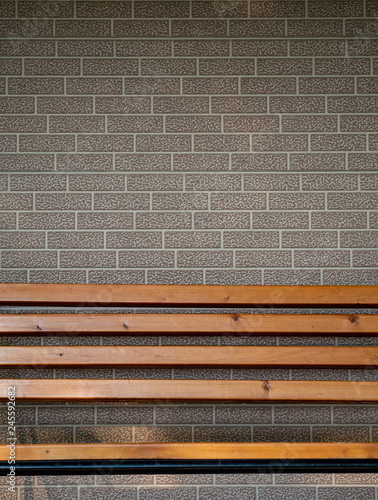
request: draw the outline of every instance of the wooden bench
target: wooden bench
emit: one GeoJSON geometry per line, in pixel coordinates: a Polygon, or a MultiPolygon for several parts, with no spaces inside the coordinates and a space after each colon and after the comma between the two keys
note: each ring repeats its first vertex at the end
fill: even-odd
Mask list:
{"type": "MultiPolygon", "coordinates": [[[[378,308],[378,286],[242,286],[118,285],[0,284],[0,305],[14,306],[10,312],[0,316],[0,329],[2,337],[19,336],[79,335],[94,336],[178,336],[189,335],[202,336],[247,335],[270,336],[378,336],[378,315],[348,313],[348,309],[378,308]],[[17,307],[37,306],[41,309],[45,306],[56,306],[152,308],[224,308],[312,308],[315,312],[302,314],[270,313],[241,314],[233,312],[210,313],[136,313],[18,314],[17,307]],[[344,314],[317,314],[316,308],[344,308],[344,314]]],[[[19,474],[71,474],[184,472],[323,471],[378,471],[378,443],[187,443],[101,444],[16,444],[16,462],[19,474]]],[[[272,403],[291,402],[376,403],[378,399],[378,382],[358,381],[224,380],[177,380],[9,379],[0,381],[0,400],[8,400],[8,387],[15,387],[17,403],[27,401],[115,401],[268,402],[272,403]]],[[[41,367],[51,368],[64,367],[192,367],[351,368],[377,367],[378,347],[187,346],[7,346],[0,349],[0,368],[41,367]]],[[[9,473],[9,448],[4,444],[0,449],[0,474],[9,473]]]]}

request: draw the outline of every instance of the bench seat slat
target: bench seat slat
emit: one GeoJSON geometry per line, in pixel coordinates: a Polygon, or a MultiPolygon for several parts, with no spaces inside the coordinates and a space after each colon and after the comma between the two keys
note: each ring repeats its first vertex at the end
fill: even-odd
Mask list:
{"type": "MultiPolygon", "coordinates": [[[[112,460],[173,459],[217,459],[221,460],[234,459],[242,460],[255,459],[269,459],[273,460],[286,459],[378,459],[378,443],[291,443],[280,442],[254,443],[229,443],[148,443],[126,444],[109,443],[103,444],[49,444],[17,445],[17,461],[34,460],[93,460],[108,459],[112,460]]],[[[0,449],[0,460],[7,460],[9,456],[9,447],[2,445],[0,449]]]]}
{"type": "Polygon", "coordinates": [[[16,387],[16,397],[18,401],[25,400],[33,401],[88,400],[169,401],[188,401],[275,402],[378,402],[378,382],[320,381],[291,381],[285,380],[269,381],[255,380],[251,381],[239,380],[160,380],[84,379],[10,379],[1,381],[0,390],[0,400],[8,400],[8,387],[16,387]]]}
{"type": "Polygon", "coordinates": [[[235,285],[125,285],[71,284],[14,284],[0,284],[0,304],[77,305],[86,306],[91,305],[102,306],[119,305],[158,306],[179,305],[183,306],[196,305],[201,307],[210,306],[243,306],[254,307],[270,305],[293,306],[336,307],[340,306],[347,307],[378,307],[378,301],[376,286],[289,286],[235,285]]]}
{"type": "Polygon", "coordinates": [[[80,367],[84,368],[95,367],[144,367],[148,368],[175,367],[252,367],[297,368],[351,368],[376,366],[378,362],[378,347],[323,347],[313,346],[309,347],[285,346],[146,346],[33,346],[29,347],[21,346],[9,346],[0,348],[0,368],[37,367],[53,368],[58,367],[80,367]]]}
{"type": "Polygon", "coordinates": [[[246,335],[250,334],[261,335],[268,335],[335,336],[378,336],[378,315],[368,314],[252,314],[108,314],[87,314],[6,314],[0,315],[0,335],[9,336],[62,334],[69,335],[87,334],[119,336],[156,335],[216,335],[231,334],[246,335]]]}

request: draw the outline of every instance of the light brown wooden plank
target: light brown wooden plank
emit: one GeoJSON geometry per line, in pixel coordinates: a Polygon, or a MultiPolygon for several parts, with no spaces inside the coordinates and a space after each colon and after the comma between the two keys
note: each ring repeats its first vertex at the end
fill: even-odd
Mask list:
{"type": "Polygon", "coordinates": [[[21,314],[2,314],[0,318],[0,335],[6,336],[35,334],[40,336],[52,334],[62,334],[68,335],[87,334],[119,336],[134,335],[220,335],[227,334],[250,335],[266,335],[337,336],[341,335],[360,336],[378,336],[378,315],[336,314],[182,314],[21,314]]]}
{"type": "Polygon", "coordinates": [[[378,382],[312,381],[268,381],[192,380],[136,380],[50,379],[39,380],[35,379],[14,379],[12,380],[1,380],[0,389],[0,400],[6,400],[8,396],[8,387],[16,386],[16,400],[88,400],[169,401],[239,401],[252,402],[256,401],[309,402],[378,402],[378,382]]]}
{"type": "Polygon", "coordinates": [[[378,306],[378,286],[250,286],[186,285],[113,285],[81,284],[13,284],[0,284],[0,304],[51,304],[88,306],[89,305],[153,305],[157,306],[178,305],[246,306],[255,307],[267,305],[300,306],[378,306]]]}
{"type": "MultiPolygon", "coordinates": [[[[35,460],[61,460],[140,459],[191,459],[226,459],[270,459],[274,460],[285,459],[378,459],[378,443],[284,443],[157,443],[119,444],[115,443],[107,444],[52,444],[16,445],[16,461],[35,460]]],[[[9,448],[3,444],[0,448],[0,461],[8,460],[9,448]]]]}
{"type": "Polygon", "coordinates": [[[378,365],[378,347],[323,347],[313,346],[309,347],[285,346],[176,346],[7,346],[0,349],[0,368],[37,367],[51,368],[56,367],[145,367],[149,368],[170,367],[264,367],[287,368],[335,368],[340,367],[347,368],[370,367],[378,365]]]}

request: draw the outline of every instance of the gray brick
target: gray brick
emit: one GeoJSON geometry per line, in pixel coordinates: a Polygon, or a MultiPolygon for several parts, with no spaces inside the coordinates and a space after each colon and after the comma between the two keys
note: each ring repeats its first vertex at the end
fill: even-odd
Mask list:
{"type": "Polygon", "coordinates": [[[231,37],[246,37],[251,38],[260,37],[264,37],[264,38],[285,36],[285,22],[280,20],[238,20],[232,21],[231,19],[229,28],[231,37]]]}
{"type": "Polygon", "coordinates": [[[75,151],[75,138],[72,134],[71,136],[65,135],[27,135],[19,137],[19,152],[64,152],[75,151]]]}
{"type": "Polygon", "coordinates": [[[357,36],[362,37],[373,37],[376,35],[378,26],[377,19],[370,19],[366,20],[345,20],[345,32],[346,36],[351,37],[355,37],[357,36]]]}
{"type": "Polygon", "coordinates": [[[226,251],[210,250],[208,251],[177,251],[177,267],[201,268],[206,267],[233,267],[233,255],[232,251],[226,251]]]}
{"type": "Polygon", "coordinates": [[[213,58],[209,59],[199,59],[199,75],[220,75],[218,76],[227,75],[253,75],[255,71],[254,59],[234,59],[228,58],[216,59],[213,58]]]}
{"type": "Polygon", "coordinates": [[[35,95],[48,94],[63,94],[64,90],[64,82],[63,78],[52,78],[24,77],[20,78],[14,77],[8,77],[8,94],[31,94],[35,95]]]}
{"type": "Polygon", "coordinates": [[[256,489],[253,487],[244,486],[232,487],[199,487],[199,500],[228,500],[235,497],[237,494],[237,498],[241,500],[254,500],[256,497],[256,489]]]}
{"type": "MultiPolygon", "coordinates": [[[[13,39],[6,39],[1,41],[0,42],[0,56],[12,57],[23,56],[42,56],[46,57],[55,55],[55,40],[43,40],[21,39],[17,40],[13,39]]],[[[2,1],[2,6],[4,3],[2,1]]]]}
{"type": "Polygon", "coordinates": [[[104,235],[100,232],[61,232],[55,231],[53,232],[49,232],[47,236],[47,248],[52,249],[59,249],[63,248],[74,249],[99,249],[104,248],[104,235]]]}
{"type": "Polygon", "coordinates": [[[84,251],[75,250],[73,251],[60,251],[60,267],[65,268],[77,267],[80,268],[91,268],[116,267],[116,253],[109,251],[84,251]]]}
{"type": "Polygon", "coordinates": [[[266,195],[262,193],[253,193],[249,194],[245,193],[212,193],[210,196],[210,206],[211,210],[262,210],[266,208],[266,195]]]}
{"type": "Polygon", "coordinates": [[[299,94],[347,94],[354,93],[354,78],[350,77],[308,77],[304,78],[299,78],[299,94]]]}
{"type": "Polygon", "coordinates": [[[35,104],[34,103],[35,99],[32,97],[0,97],[0,112],[3,114],[21,114],[34,113],[35,104]]]}
{"type": "Polygon", "coordinates": [[[163,132],[163,117],[155,116],[109,116],[107,125],[108,127],[108,132],[115,133],[113,132],[120,133],[144,132],[146,133],[163,132]]]}
{"type": "Polygon", "coordinates": [[[223,235],[223,248],[279,248],[279,233],[271,231],[255,231],[251,232],[233,231],[225,231],[223,235]]]}
{"type": "Polygon", "coordinates": [[[213,17],[230,18],[248,17],[248,7],[247,2],[241,0],[231,3],[223,1],[214,1],[200,0],[194,2],[192,6],[192,13],[193,17],[209,18],[213,17]]]}
{"type": "Polygon", "coordinates": [[[40,249],[45,248],[45,234],[42,232],[27,232],[11,231],[7,232],[3,231],[0,234],[0,247],[4,249],[40,249]]]}
{"type": "Polygon", "coordinates": [[[211,97],[211,113],[223,113],[227,114],[244,113],[267,113],[267,97],[211,97]]]}
{"type": "Polygon", "coordinates": [[[245,135],[212,135],[194,135],[194,150],[202,152],[221,151],[250,151],[250,141],[249,136],[245,135]]]}
{"type": "Polygon", "coordinates": [[[219,213],[211,212],[198,212],[194,214],[194,227],[197,229],[249,229],[250,227],[250,217],[249,213],[242,212],[238,213],[239,212],[226,211],[228,212],[217,212],[219,213]]]}
{"type": "Polygon", "coordinates": [[[287,42],[283,40],[233,40],[232,43],[232,56],[246,56],[250,57],[259,56],[263,56],[267,57],[272,56],[287,56],[287,42]]]}
{"type": "Polygon", "coordinates": [[[27,270],[23,271],[11,270],[1,270],[0,272],[0,276],[1,282],[6,283],[14,283],[12,282],[25,283],[27,280],[27,270]]]}
{"type": "Polygon", "coordinates": [[[71,271],[73,270],[64,271],[38,270],[29,270],[29,283],[69,283],[67,284],[75,283],[86,283],[86,271],[71,271]]]}
{"type": "Polygon", "coordinates": [[[264,213],[252,213],[252,227],[255,229],[305,229],[309,228],[309,214],[306,212],[268,212],[264,213]]]}
{"type": "Polygon", "coordinates": [[[138,18],[178,18],[189,17],[189,3],[184,1],[183,2],[171,1],[140,1],[135,4],[134,11],[134,15],[138,18]]]}
{"type": "Polygon", "coordinates": [[[195,270],[148,270],[147,273],[147,284],[171,284],[190,285],[203,284],[203,273],[200,269],[199,271],[195,270]]]}
{"type": "Polygon", "coordinates": [[[34,155],[30,154],[26,155],[22,154],[2,154],[2,165],[0,166],[0,170],[7,171],[7,172],[18,171],[24,172],[31,171],[50,171],[54,170],[54,156],[41,154],[42,155],[34,155]]]}
{"type": "Polygon", "coordinates": [[[79,116],[81,117],[73,116],[51,116],[49,119],[49,132],[56,133],[96,133],[105,132],[105,121],[104,117],[96,116],[79,116]]]}
{"type": "Polygon", "coordinates": [[[73,17],[74,13],[74,3],[71,1],[55,1],[52,3],[45,1],[34,2],[24,1],[20,1],[18,7],[18,17],[35,18],[66,18],[73,17]]]}
{"type": "Polygon", "coordinates": [[[369,137],[369,150],[378,150],[378,134],[370,134],[369,137]]]}
{"type": "Polygon", "coordinates": [[[291,154],[289,158],[290,170],[295,171],[306,171],[310,170],[321,171],[334,171],[345,170],[346,159],[345,154],[339,153],[310,153],[308,154],[291,154]]]}
{"type": "Polygon", "coordinates": [[[154,38],[169,37],[169,20],[156,20],[151,21],[141,20],[114,20],[114,37],[131,38],[145,38],[152,37],[154,38]]]}
{"type": "Polygon", "coordinates": [[[67,154],[57,155],[57,171],[66,171],[70,172],[75,171],[107,171],[112,170],[112,155],[100,154],[87,154],[67,154]]]}
{"type": "Polygon", "coordinates": [[[115,169],[118,171],[169,171],[171,166],[171,159],[169,154],[115,154],[115,169]]]}
{"type": "Polygon", "coordinates": [[[167,248],[221,248],[221,232],[190,231],[177,231],[171,232],[167,231],[164,235],[164,247],[167,248]]]}
{"type": "Polygon", "coordinates": [[[131,2],[126,1],[122,2],[112,1],[81,1],[77,3],[76,10],[76,14],[78,18],[82,17],[89,18],[87,17],[102,18],[114,18],[125,17],[127,18],[131,16],[131,2]]]}
{"type": "Polygon", "coordinates": [[[309,2],[308,11],[309,17],[363,17],[363,3],[361,0],[345,1],[341,1],[335,0],[325,3],[318,0],[313,0],[309,2]]]}
{"type": "Polygon", "coordinates": [[[92,135],[82,135],[78,137],[77,142],[77,147],[79,152],[114,152],[133,151],[133,136],[129,135],[99,135],[94,134],[92,135]]]}
{"type": "Polygon", "coordinates": [[[99,283],[104,284],[112,283],[119,284],[145,284],[144,275],[144,271],[129,271],[131,270],[123,271],[99,270],[97,271],[88,271],[88,283],[92,283],[97,284],[99,283]]]}
{"type": "Polygon", "coordinates": [[[223,20],[172,20],[171,25],[172,37],[188,38],[198,38],[196,37],[205,38],[223,37],[227,36],[227,22],[223,20]]]}
{"type": "Polygon", "coordinates": [[[219,426],[215,427],[194,427],[194,441],[197,442],[249,442],[251,434],[250,426],[231,427],[227,426],[223,427],[219,426]]]}
{"type": "Polygon", "coordinates": [[[254,191],[290,191],[299,190],[299,176],[295,175],[287,174],[283,175],[269,174],[259,174],[247,175],[247,173],[244,177],[244,189],[254,191]]]}
{"type": "Polygon", "coordinates": [[[250,154],[231,154],[231,168],[235,171],[278,171],[287,170],[287,155],[283,153],[274,154],[266,153],[254,153],[250,154]]]}
{"type": "Polygon", "coordinates": [[[377,409],[373,406],[360,407],[352,406],[349,407],[345,406],[335,406],[334,410],[334,423],[339,424],[369,424],[377,422],[377,409]]]}
{"type": "Polygon", "coordinates": [[[367,210],[373,210],[377,207],[378,199],[378,193],[328,193],[328,209],[333,210],[360,210],[358,209],[367,210]]]}
{"type": "Polygon", "coordinates": [[[282,248],[336,248],[338,245],[338,237],[336,231],[282,231],[282,248]]]}
{"type": "Polygon", "coordinates": [[[206,210],[208,207],[208,198],[207,194],[203,193],[186,193],[180,194],[168,193],[164,194],[156,193],[152,193],[152,210],[206,210]]]}
{"type": "Polygon", "coordinates": [[[104,424],[142,424],[153,423],[153,408],[151,407],[113,407],[101,406],[97,408],[97,424],[104,424]]]}
{"type": "Polygon", "coordinates": [[[366,58],[354,59],[350,59],[327,58],[325,59],[319,59],[315,60],[315,75],[369,75],[371,71],[371,66],[370,59],[366,58]]]}
{"type": "Polygon", "coordinates": [[[86,77],[80,77],[78,78],[67,78],[66,84],[66,88],[67,94],[96,94],[94,95],[103,94],[122,94],[122,79],[118,77],[112,78],[100,77],[102,78],[86,77]]]}
{"type": "Polygon", "coordinates": [[[3,1],[0,7],[0,14],[1,18],[11,18],[15,17],[15,3],[11,1],[3,1]]]}
{"type": "Polygon", "coordinates": [[[68,20],[55,20],[55,33],[58,38],[91,38],[93,37],[98,38],[111,37],[111,22],[106,20],[75,20],[72,19],[68,20]]]}
{"type": "Polygon", "coordinates": [[[0,152],[9,152],[16,151],[17,149],[17,138],[15,135],[11,136],[12,135],[9,135],[5,136],[0,136],[0,152]]]}
{"type": "Polygon", "coordinates": [[[340,271],[325,270],[323,273],[323,285],[373,285],[377,282],[378,274],[375,270],[338,270],[340,271]]]}
{"type": "Polygon", "coordinates": [[[16,214],[14,213],[6,212],[8,213],[4,213],[0,214],[0,225],[1,229],[16,229],[16,223],[17,225],[16,218],[16,214]]]}
{"type": "Polygon", "coordinates": [[[378,170],[378,153],[356,153],[354,154],[352,153],[348,155],[349,157],[349,170],[361,171],[366,170],[378,170]]]}
{"type": "Polygon", "coordinates": [[[241,176],[234,174],[187,174],[185,177],[185,189],[188,191],[232,191],[241,190],[241,176]]]}
{"type": "Polygon", "coordinates": [[[296,487],[275,486],[267,487],[259,487],[259,500],[283,500],[291,498],[295,498],[298,500],[315,500],[316,496],[316,487],[296,487]]]}
{"type": "MultiPolygon", "coordinates": [[[[369,217],[369,227],[372,229],[378,229],[378,212],[370,212],[369,217]]],[[[366,227],[365,225],[364,227],[366,227]]]]}
{"type": "Polygon", "coordinates": [[[308,58],[309,59],[291,59],[275,58],[270,59],[266,58],[267,59],[259,59],[257,62],[257,75],[312,75],[312,60],[308,58]]]}
{"type": "Polygon", "coordinates": [[[174,251],[147,251],[144,250],[140,251],[119,251],[119,266],[131,268],[135,267],[146,268],[165,268],[174,267],[174,251]]]}
{"type": "Polygon", "coordinates": [[[144,95],[165,94],[180,94],[180,78],[163,78],[165,77],[153,78],[146,77],[138,78],[125,78],[125,94],[140,94],[144,95]]]}
{"type": "Polygon", "coordinates": [[[229,56],[229,42],[226,40],[176,40],[173,43],[174,56],[185,57],[208,57],[217,56],[215,57],[229,56]]]}
{"type": "Polygon", "coordinates": [[[209,113],[209,97],[155,97],[153,107],[154,113],[163,113],[190,114],[209,113]]]}
{"type": "Polygon", "coordinates": [[[170,406],[164,407],[160,406],[156,408],[156,424],[209,424],[213,423],[213,411],[211,407],[193,406],[170,406]]]}
{"type": "Polygon", "coordinates": [[[58,113],[67,114],[84,114],[93,112],[93,99],[90,97],[86,97],[37,97],[37,112],[43,114],[60,114],[58,113]]]}
{"type": "Polygon", "coordinates": [[[16,175],[10,175],[10,191],[66,191],[66,176],[64,175],[51,174],[35,175],[21,174],[16,175]]]}
{"type": "Polygon", "coordinates": [[[343,24],[341,19],[323,20],[306,20],[287,20],[287,35],[290,37],[307,37],[305,38],[314,37],[343,37],[343,24]]]}
{"type": "Polygon", "coordinates": [[[325,210],[325,197],[323,193],[271,193],[269,196],[269,209],[276,210],[325,210]]]}
{"type": "Polygon", "coordinates": [[[346,212],[320,212],[316,213],[311,213],[311,227],[314,229],[358,229],[367,228],[367,214],[362,212],[354,212],[350,213],[346,212]]]}
{"type": "Polygon", "coordinates": [[[138,135],[136,138],[136,150],[142,152],[170,152],[191,151],[191,136],[187,135],[138,135]]]}
{"type": "MultiPolygon", "coordinates": [[[[132,427],[115,427],[104,426],[88,427],[81,426],[76,429],[76,443],[88,443],[105,442],[120,443],[131,442],[132,431],[132,427]]],[[[131,499],[135,500],[136,496],[134,495],[131,499]]],[[[106,493],[110,489],[106,488],[106,493]]],[[[105,497],[101,497],[102,499],[105,497]]]]}
{"type": "Polygon", "coordinates": [[[318,496],[319,500],[342,500],[373,500],[375,497],[375,493],[374,488],[362,487],[354,487],[350,488],[344,487],[319,487],[318,492],[318,496]]]}
{"type": "Polygon", "coordinates": [[[246,116],[235,115],[231,116],[224,116],[224,132],[279,132],[279,121],[278,117],[268,116],[246,116]]]}
{"type": "Polygon", "coordinates": [[[333,478],[332,474],[320,473],[313,473],[315,474],[307,473],[285,473],[283,474],[275,474],[275,480],[276,484],[332,484],[333,478]]]}
{"type": "Polygon", "coordinates": [[[94,210],[148,210],[150,207],[150,195],[146,193],[140,193],[136,194],[128,193],[116,193],[112,194],[104,193],[105,194],[96,193],[94,196],[94,210]]]}
{"type": "Polygon", "coordinates": [[[196,95],[201,94],[213,94],[217,95],[228,94],[238,94],[238,79],[235,77],[201,77],[197,78],[193,77],[191,78],[183,78],[183,94],[192,94],[196,95]]]}
{"type": "MultiPolygon", "coordinates": [[[[378,83],[378,79],[375,77],[358,77],[357,80],[357,92],[361,94],[375,94],[377,93],[378,83]]],[[[377,74],[377,72],[374,65],[373,73],[377,74]]],[[[373,99],[375,98],[372,95],[373,99]]]]}
{"type": "Polygon", "coordinates": [[[41,20],[33,19],[21,20],[17,19],[7,20],[0,20],[0,37],[5,38],[15,37],[28,38],[34,38],[38,33],[38,37],[43,38],[48,37],[52,37],[53,33],[53,21],[49,20],[41,20]]]}
{"type": "Polygon", "coordinates": [[[106,237],[106,248],[127,248],[142,249],[144,248],[149,249],[158,248],[162,248],[162,234],[159,232],[154,232],[150,231],[146,232],[140,231],[129,231],[123,232],[107,232],[106,237]]]}
{"type": "Polygon", "coordinates": [[[323,427],[319,427],[315,426],[313,429],[313,437],[314,441],[319,442],[330,441],[347,442],[369,442],[369,431],[368,427],[355,427],[357,426],[349,427],[341,426],[323,427]]]}
{"type": "Polygon", "coordinates": [[[109,114],[107,113],[117,114],[121,113],[126,114],[141,114],[150,113],[151,109],[151,98],[146,96],[147,97],[104,97],[98,96],[96,98],[95,109],[96,113],[100,113],[109,114]]]}
{"type": "Polygon", "coordinates": [[[133,488],[126,486],[98,486],[94,487],[86,486],[82,486],[80,489],[80,496],[82,500],[87,500],[91,499],[100,500],[110,499],[113,500],[121,498],[125,500],[137,500],[137,488],[133,488]]]}
{"type": "Polygon", "coordinates": [[[279,426],[275,425],[270,427],[266,426],[253,426],[253,438],[255,442],[306,442],[310,441],[310,426],[279,426]]]}
{"type": "Polygon", "coordinates": [[[69,191],[124,191],[125,187],[125,179],[123,175],[101,175],[91,174],[89,175],[70,175],[68,179],[69,179],[69,191]]]}
{"type": "Polygon", "coordinates": [[[353,56],[372,56],[376,55],[378,46],[378,42],[376,39],[363,38],[359,39],[354,39],[348,40],[347,44],[348,50],[348,55],[353,56]]]}
{"type": "Polygon", "coordinates": [[[1,67],[0,74],[5,76],[6,75],[21,75],[22,73],[22,60],[18,59],[0,59],[0,63],[1,67]]]}
{"type": "Polygon", "coordinates": [[[273,476],[269,474],[264,474],[244,473],[246,474],[239,473],[234,474],[215,474],[215,483],[218,484],[255,484],[259,485],[264,484],[273,484],[273,476]]]}
{"type": "Polygon", "coordinates": [[[141,75],[154,76],[164,75],[171,76],[177,76],[196,75],[196,59],[141,59],[141,75]]]}
{"type": "Polygon", "coordinates": [[[187,484],[195,484],[193,485],[202,484],[212,484],[212,474],[192,474],[188,475],[182,474],[164,474],[156,476],[156,484],[159,485],[171,484],[172,485],[176,484],[180,485],[187,484]]]}
{"type": "Polygon", "coordinates": [[[235,257],[236,267],[291,267],[291,262],[292,260],[290,251],[274,250],[252,250],[250,251],[235,251],[235,257]]]}
{"type": "Polygon", "coordinates": [[[166,132],[221,132],[221,117],[215,116],[208,116],[204,115],[190,116],[180,115],[182,116],[167,116],[165,120],[166,132]]]}
{"type": "Polygon", "coordinates": [[[196,500],[196,488],[184,487],[178,487],[176,488],[171,486],[167,488],[159,487],[158,489],[157,487],[146,489],[148,488],[140,488],[140,497],[139,495],[140,500],[196,500]]]}
{"type": "Polygon", "coordinates": [[[325,113],[325,98],[320,96],[313,97],[311,96],[297,96],[293,97],[289,96],[284,96],[274,97],[274,96],[270,98],[270,113],[303,113],[307,114],[316,113],[325,113]]]}
{"type": "Polygon", "coordinates": [[[290,40],[290,55],[293,56],[345,56],[345,42],[342,40],[336,40],[328,39],[324,40],[318,39],[311,39],[309,40],[290,40]]]}
{"type": "Polygon", "coordinates": [[[51,211],[58,210],[89,210],[92,208],[91,195],[89,194],[53,194],[37,193],[35,196],[35,206],[36,210],[47,210],[51,211]]]}
{"type": "Polygon", "coordinates": [[[39,59],[29,59],[25,60],[24,65],[24,74],[32,76],[44,75],[48,76],[67,75],[80,75],[80,59],[65,59],[57,60],[59,59],[47,58],[43,59],[37,58],[39,59]]]}
{"type": "Polygon", "coordinates": [[[337,120],[337,116],[328,116],[310,115],[305,116],[282,116],[282,132],[336,132],[338,128],[337,120]]]}
{"type": "Polygon", "coordinates": [[[378,233],[375,231],[341,231],[340,236],[340,248],[374,248],[378,247],[378,233]]]}
{"type": "Polygon", "coordinates": [[[136,220],[135,224],[137,229],[190,229],[192,224],[192,217],[190,213],[169,212],[165,213],[142,212],[136,214],[135,218],[136,220]]]}
{"type": "Polygon", "coordinates": [[[1,253],[1,266],[4,268],[53,268],[57,267],[57,253],[53,251],[3,251],[1,253]]]}
{"type": "Polygon", "coordinates": [[[127,175],[127,191],[183,191],[183,175],[161,174],[135,174],[133,175],[127,175]]]}
{"type": "Polygon", "coordinates": [[[196,153],[192,154],[173,154],[173,170],[178,171],[222,171],[229,170],[229,154],[199,154],[196,153]]]}
{"type": "Polygon", "coordinates": [[[241,270],[205,270],[205,283],[209,285],[261,285],[261,271],[255,270],[249,271],[241,270]]]}
{"type": "Polygon", "coordinates": [[[332,96],[327,99],[327,108],[329,113],[374,113],[378,112],[378,97],[372,96],[350,96],[332,97],[332,96]]]}
{"type": "Polygon", "coordinates": [[[340,130],[343,132],[375,132],[378,128],[378,117],[375,115],[366,115],[368,116],[360,115],[346,115],[340,117],[340,130]]]}
{"type": "Polygon", "coordinates": [[[33,203],[33,195],[28,193],[29,194],[0,193],[0,210],[10,210],[12,211],[17,210],[31,210],[33,203]]]}
{"type": "Polygon", "coordinates": [[[252,150],[255,151],[308,151],[308,139],[306,135],[266,135],[260,134],[262,135],[252,135],[252,150]]]}
{"type": "Polygon", "coordinates": [[[46,213],[36,213],[30,212],[28,213],[20,213],[18,216],[18,225],[19,229],[75,229],[75,213],[56,213],[52,212],[46,213]]]}
{"type": "MultiPolygon", "coordinates": [[[[57,44],[58,56],[81,57],[110,57],[114,55],[113,48],[113,42],[110,40],[87,40],[58,40],[57,44]]],[[[53,56],[54,54],[48,54],[53,56]]]]}
{"type": "Polygon", "coordinates": [[[312,286],[321,284],[321,280],[320,271],[292,270],[275,270],[274,271],[270,270],[264,270],[264,276],[263,285],[289,285],[300,286],[305,285],[312,286]]]}
{"type": "Polygon", "coordinates": [[[376,250],[357,250],[353,251],[353,266],[358,267],[376,267],[378,262],[378,251],[376,250]]]}
{"type": "Polygon", "coordinates": [[[241,93],[245,94],[295,94],[297,85],[295,78],[257,77],[249,77],[245,78],[241,78],[241,93]]]}
{"type": "Polygon", "coordinates": [[[322,191],[330,191],[335,190],[346,191],[357,190],[358,186],[358,178],[356,175],[340,174],[304,174],[302,177],[302,189],[306,191],[308,190],[313,191],[319,190],[322,191]]]}
{"type": "Polygon", "coordinates": [[[332,250],[294,250],[294,267],[349,267],[350,263],[350,251],[332,250]]]}

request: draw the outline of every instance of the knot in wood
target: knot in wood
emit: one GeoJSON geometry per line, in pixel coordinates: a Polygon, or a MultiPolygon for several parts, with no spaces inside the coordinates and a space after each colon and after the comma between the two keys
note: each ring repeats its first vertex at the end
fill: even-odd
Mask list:
{"type": "Polygon", "coordinates": [[[239,321],[240,317],[238,314],[233,314],[232,316],[232,320],[236,322],[237,321],[239,321]]]}
{"type": "Polygon", "coordinates": [[[349,317],[349,320],[352,324],[356,324],[358,321],[358,316],[353,315],[349,317]]]}
{"type": "Polygon", "coordinates": [[[272,388],[267,380],[264,380],[263,385],[264,389],[270,391],[272,390],[272,388]]]}

